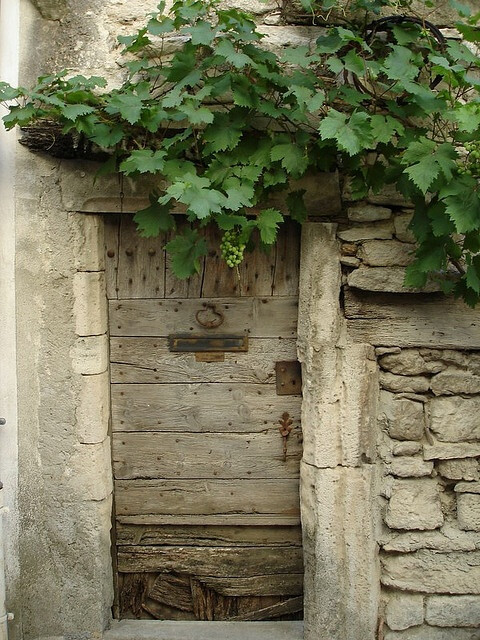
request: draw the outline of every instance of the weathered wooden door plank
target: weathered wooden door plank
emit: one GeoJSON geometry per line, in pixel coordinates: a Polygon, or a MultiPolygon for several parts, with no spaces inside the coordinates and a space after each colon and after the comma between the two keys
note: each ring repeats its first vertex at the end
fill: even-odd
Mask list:
{"type": "Polygon", "coordinates": [[[254,383],[275,383],[275,361],[296,360],[296,339],[260,338],[249,339],[248,352],[233,353],[225,352],[224,362],[198,362],[194,353],[170,353],[167,338],[141,337],[112,337],[110,343],[111,377],[112,383],[184,383],[207,382],[228,382],[232,381],[254,383]]]}
{"type": "Polygon", "coordinates": [[[299,463],[302,453],[301,430],[292,431],[288,439],[286,461],[283,454],[283,439],[276,427],[265,432],[254,433],[116,433],[113,438],[113,457],[114,477],[118,479],[151,478],[175,478],[184,479],[215,478],[222,479],[245,478],[299,478],[299,463]]]}
{"type": "Polygon", "coordinates": [[[283,602],[281,602],[249,612],[246,612],[241,615],[230,618],[231,621],[256,621],[272,619],[289,614],[295,613],[303,609],[303,596],[298,596],[300,597],[291,598],[283,602]]]}
{"type": "Polygon", "coordinates": [[[294,547],[277,548],[263,547],[235,548],[225,547],[168,547],[135,546],[119,548],[118,555],[119,571],[124,572],[138,571],[168,573],[172,572],[197,576],[230,577],[250,577],[262,575],[300,573],[303,568],[302,549],[294,547]]]}
{"type": "Polygon", "coordinates": [[[275,387],[271,385],[260,385],[240,383],[199,383],[197,384],[144,384],[140,385],[122,384],[112,385],[112,427],[114,431],[174,431],[197,432],[250,432],[261,431],[278,425],[278,421],[284,412],[288,412],[293,420],[294,427],[298,425],[301,417],[301,396],[277,396],[275,387]]]}
{"type": "Polygon", "coordinates": [[[249,514],[299,516],[299,484],[297,479],[226,480],[199,480],[195,482],[188,480],[119,480],[115,481],[117,515],[163,514],[196,515],[249,514]]]}
{"type": "Polygon", "coordinates": [[[226,524],[220,525],[145,525],[125,524],[118,522],[116,527],[117,545],[144,545],[197,546],[259,546],[263,545],[278,546],[301,546],[302,542],[300,526],[230,526],[226,524]]]}
{"type": "Polygon", "coordinates": [[[112,336],[167,336],[173,333],[187,333],[208,335],[223,334],[241,335],[247,333],[251,337],[276,337],[289,338],[296,337],[296,330],[298,310],[298,299],[294,296],[271,298],[222,298],[163,300],[148,299],[130,300],[111,300],[109,304],[110,324],[110,332],[112,336]],[[224,322],[217,328],[203,329],[196,320],[196,315],[203,307],[204,302],[214,305],[224,316],[224,322]]]}
{"type": "Polygon", "coordinates": [[[294,515],[282,514],[242,513],[227,514],[223,513],[213,514],[165,514],[161,513],[149,514],[140,514],[126,515],[116,512],[116,521],[122,525],[177,526],[183,525],[189,527],[193,525],[210,526],[253,527],[273,526],[278,527],[294,527],[300,524],[299,510],[294,515]]]}

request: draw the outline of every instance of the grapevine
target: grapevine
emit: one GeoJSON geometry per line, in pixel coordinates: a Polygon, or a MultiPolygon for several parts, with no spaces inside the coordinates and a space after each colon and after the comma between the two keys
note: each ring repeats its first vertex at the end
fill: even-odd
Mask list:
{"type": "Polygon", "coordinates": [[[230,231],[226,231],[223,236],[220,246],[222,256],[227,265],[231,268],[237,267],[243,260],[246,245],[242,241],[242,235],[240,230],[235,229],[230,231]]]}

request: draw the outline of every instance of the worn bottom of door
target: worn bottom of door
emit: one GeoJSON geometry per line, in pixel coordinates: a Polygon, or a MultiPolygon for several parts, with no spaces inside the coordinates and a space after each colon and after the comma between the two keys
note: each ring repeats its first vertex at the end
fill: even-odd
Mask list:
{"type": "Polygon", "coordinates": [[[110,329],[113,462],[115,482],[115,529],[118,617],[183,620],[288,620],[302,618],[303,573],[298,483],[302,444],[300,422],[301,399],[295,348],[298,295],[298,228],[289,223],[268,255],[257,250],[249,254],[238,276],[221,262],[215,248],[218,242],[215,230],[205,230],[210,248],[199,275],[181,283],[173,277],[163,248],[166,238],[143,240],[135,234],[130,216],[108,217],[106,227],[108,293],[110,300],[110,329]]]}

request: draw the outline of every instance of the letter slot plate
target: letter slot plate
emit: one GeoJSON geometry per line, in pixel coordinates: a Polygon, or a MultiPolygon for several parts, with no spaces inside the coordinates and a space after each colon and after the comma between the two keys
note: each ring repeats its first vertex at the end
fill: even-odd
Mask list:
{"type": "Polygon", "coordinates": [[[280,361],[275,363],[276,379],[276,391],[277,395],[301,395],[302,391],[302,385],[301,364],[297,361],[280,361]]]}
{"type": "Polygon", "coordinates": [[[168,337],[169,343],[169,350],[173,352],[244,352],[248,352],[248,336],[222,335],[208,336],[202,335],[180,334],[175,334],[168,337]]]}

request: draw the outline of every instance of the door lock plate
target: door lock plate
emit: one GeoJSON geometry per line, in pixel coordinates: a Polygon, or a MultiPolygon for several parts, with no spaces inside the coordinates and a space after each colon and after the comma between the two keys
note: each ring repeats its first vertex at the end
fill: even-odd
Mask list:
{"type": "Polygon", "coordinates": [[[302,385],[301,364],[297,361],[280,361],[275,363],[276,379],[276,391],[277,395],[301,395],[302,391],[302,385]]]}

